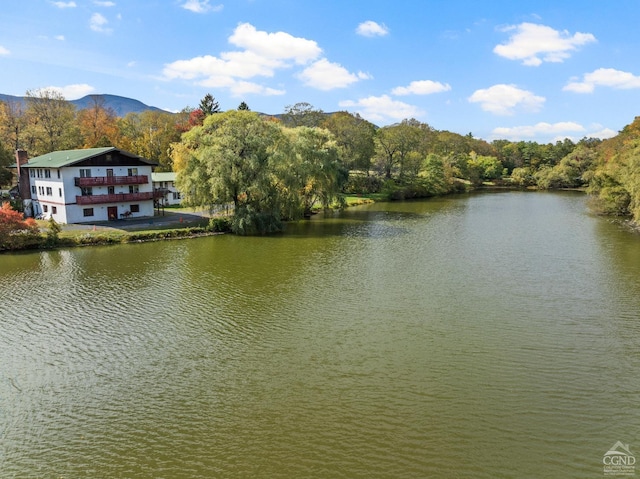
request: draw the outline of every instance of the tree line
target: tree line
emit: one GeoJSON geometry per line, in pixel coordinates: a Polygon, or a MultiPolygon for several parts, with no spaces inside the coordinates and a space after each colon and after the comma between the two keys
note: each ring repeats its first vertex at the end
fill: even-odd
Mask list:
{"type": "MultiPolygon", "coordinates": [[[[604,140],[584,138],[576,143],[569,139],[545,144],[530,141],[486,140],[434,128],[413,118],[380,128],[357,115],[342,111],[329,114],[305,102],[287,106],[282,114],[272,116],[253,113],[244,101],[236,109],[222,112],[214,96],[207,94],[196,108],[187,107],[178,113],[147,111],[119,117],[96,96],[91,107],[79,111],[59,93],[49,90],[27,91],[25,104],[0,102],[0,166],[13,164],[13,149],[22,148],[34,156],[61,149],[114,146],[158,162],[160,171],[176,171],[184,193],[193,205],[206,206],[216,203],[233,203],[235,207],[234,229],[239,232],[274,231],[281,227],[282,221],[308,215],[314,209],[339,204],[345,194],[379,194],[390,199],[425,197],[459,191],[489,183],[493,184],[544,189],[559,188],[586,188],[593,196],[594,207],[606,214],[631,215],[640,222],[640,120],[636,120],[613,139],[604,140]]],[[[0,168],[0,183],[6,184],[12,175],[6,168],[0,168]]]]}

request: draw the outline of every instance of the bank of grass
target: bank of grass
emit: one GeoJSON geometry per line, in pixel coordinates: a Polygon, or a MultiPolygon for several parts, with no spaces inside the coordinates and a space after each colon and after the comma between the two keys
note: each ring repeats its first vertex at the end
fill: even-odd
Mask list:
{"type": "Polygon", "coordinates": [[[369,193],[371,194],[351,195],[347,195],[345,198],[346,206],[348,207],[361,205],[371,203],[378,201],[387,201],[388,197],[382,193],[369,193]]]}
{"type": "Polygon", "coordinates": [[[216,217],[191,223],[187,226],[174,227],[176,225],[141,225],[137,227],[130,227],[126,230],[110,227],[106,228],[97,226],[92,228],[65,229],[54,235],[46,229],[49,225],[47,221],[37,221],[43,232],[38,235],[18,235],[19,241],[15,241],[9,251],[43,249],[50,249],[91,245],[106,245],[155,241],[171,239],[192,238],[229,232],[231,224],[229,217],[216,217]]]}
{"type": "MultiPolygon", "coordinates": [[[[128,225],[124,228],[117,228],[115,223],[107,226],[101,225],[90,226],[80,225],[76,228],[71,224],[53,236],[49,230],[50,225],[48,220],[35,220],[41,231],[40,235],[23,236],[9,249],[0,249],[0,253],[9,251],[53,249],[93,245],[106,245],[157,241],[171,239],[192,238],[231,232],[231,216],[216,216],[178,226],[174,224],[156,224],[150,223],[135,225],[128,225]]],[[[387,197],[379,192],[371,194],[351,195],[345,197],[345,207],[351,207],[381,201],[386,201],[387,197]]],[[[186,212],[190,212],[190,208],[179,208],[186,212]]]]}

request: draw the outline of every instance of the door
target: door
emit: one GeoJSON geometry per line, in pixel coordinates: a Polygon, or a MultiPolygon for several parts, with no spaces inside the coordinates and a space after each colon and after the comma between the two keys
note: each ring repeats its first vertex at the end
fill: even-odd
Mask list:
{"type": "Polygon", "coordinates": [[[117,206],[109,206],[108,209],[108,220],[112,221],[117,219],[117,206]]]}

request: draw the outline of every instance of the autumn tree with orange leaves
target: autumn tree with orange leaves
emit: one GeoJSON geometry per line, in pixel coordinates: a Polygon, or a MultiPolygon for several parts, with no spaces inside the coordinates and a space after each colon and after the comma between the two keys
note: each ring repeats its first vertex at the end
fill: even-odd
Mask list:
{"type": "Polygon", "coordinates": [[[110,107],[106,107],[104,98],[99,96],[93,95],[91,104],[88,108],[81,110],[77,113],[77,120],[81,134],[84,140],[83,148],[105,147],[115,145],[119,134],[118,119],[114,110],[110,107]]]}
{"type": "Polygon", "coordinates": [[[4,202],[0,207],[0,250],[8,250],[23,247],[25,243],[39,236],[39,229],[37,224],[33,218],[24,219],[22,213],[14,210],[11,206],[9,202],[4,202]]]}

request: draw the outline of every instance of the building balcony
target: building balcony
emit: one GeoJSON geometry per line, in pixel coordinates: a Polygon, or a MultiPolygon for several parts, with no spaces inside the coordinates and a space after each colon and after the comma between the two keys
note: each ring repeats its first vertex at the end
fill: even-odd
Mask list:
{"type": "Polygon", "coordinates": [[[114,176],[92,177],[74,177],[75,186],[80,187],[107,186],[128,185],[137,185],[149,183],[147,175],[134,175],[130,176],[114,176]]]}
{"type": "Polygon", "coordinates": [[[138,193],[126,193],[112,194],[96,195],[76,196],[76,203],[79,205],[90,205],[110,203],[131,202],[151,200],[155,198],[154,192],[140,192],[138,193]]]}

